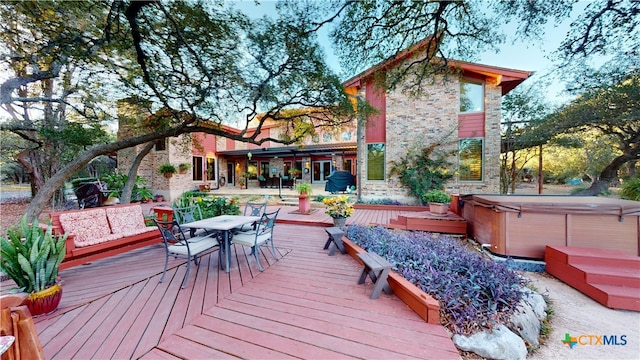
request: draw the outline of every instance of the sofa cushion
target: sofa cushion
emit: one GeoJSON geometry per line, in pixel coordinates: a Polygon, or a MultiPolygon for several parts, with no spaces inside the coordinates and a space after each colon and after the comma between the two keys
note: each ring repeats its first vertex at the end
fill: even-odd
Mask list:
{"type": "Polygon", "coordinates": [[[122,235],[134,233],[138,230],[147,228],[146,227],[141,205],[135,204],[134,205],[110,207],[106,208],[106,214],[112,233],[122,235]]]}
{"type": "Polygon", "coordinates": [[[111,236],[111,232],[104,208],[96,208],[94,209],[87,209],[79,211],[66,212],[60,214],[59,219],[65,233],[75,235],[74,242],[77,247],[81,247],[103,242],[104,239],[111,236]]]}

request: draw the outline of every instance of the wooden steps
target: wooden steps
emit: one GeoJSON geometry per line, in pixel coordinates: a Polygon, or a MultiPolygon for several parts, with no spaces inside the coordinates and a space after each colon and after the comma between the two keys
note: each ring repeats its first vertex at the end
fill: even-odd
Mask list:
{"type": "Polygon", "coordinates": [[[451,211],[445,216],[436,216],[427,211],[425,212],[416,212],[406,213],[398,215],[397,219],[390,218],[389,223],[383,226],[394,229],[413,230],[455,234],[466,235],[466,220],[451,211]]]}
{"type": "Polygon", "coordinates": [[[599,249],[553,246],[546,246],[545,257],[547,272],[597,301],[603,305],[615,309],[622,309],[640,311],[640,257],[630,255],[621,251],[599,249]]]}

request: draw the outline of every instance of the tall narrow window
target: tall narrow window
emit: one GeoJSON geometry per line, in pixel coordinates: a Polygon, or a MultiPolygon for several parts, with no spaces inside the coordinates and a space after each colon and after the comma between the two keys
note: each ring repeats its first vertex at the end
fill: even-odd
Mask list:
{"type": "Polygon", "coordinates": [[[203,157],[201,156],[193,156],[192,160],[193,166],[192,165],[193,173],[193,180],[196,181],[202,181],[203,179],[203,168],[204,166],[203,161],[203,157]]]}
{"type": "Polygon", "coordinates": [[[166,150],[166,138],[164,138],[162,139],[156,140],[155,145],[155,151],[162,151],[166,150]]]}
{"type": "Polygon", "coordinates": [[[258,169],[258,162],[256,161],[249,161],[248,164],[248,171],[249,179],[253,179],[253,180],[257,179],[258,169]]]}
{"type": "Polygon", "coordinates": [[[473,112],[480,112],[484,111],[484,93],[483,84],[480,82],[475,82],[465,79],[461,79],[460,84],[460,107],[459,109],[460,113],[473,112]]]}
{"type": "Polygon", "coordinates": [[[344,159],[343,162],[343,170],[345,170],[351,172],[352,170],[352,159],[344,159]]]}
{"type": "Polygon", "coordinates": [[[468,139],[460,139],[459,144],[459,181],[483,181],[483,138],[470,138],[468,139]]]}
{"type": "Polygon", "coordinates": [[[206,176],[207,180],[215,180],[216,175],[215,170],[215,158],[211,158],[207,157],[206,160],[206,176]]]}
{"type": "Polygon", "coordinates": [[[378,144],[367,144],[367,180],[385,180],[385,143],[380,143],[378,144]]]}

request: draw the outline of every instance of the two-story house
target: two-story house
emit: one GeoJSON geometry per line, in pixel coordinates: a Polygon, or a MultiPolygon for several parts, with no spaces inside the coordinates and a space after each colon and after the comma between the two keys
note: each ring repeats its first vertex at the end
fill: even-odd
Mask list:
{"type": "MultiPolygon", "coordinates": [[[[406,190],[388,172],[392,160],[401,158],[411,148],[422,148],[438,142],[446,150],[456,150],[451,162],[455,165],[456,177],[446,185],[448,191],[462,193],[498,193],[499,187],[501,98],[529,77],[531,72],[458,61],[449,61],[450,66],[458,70],[425,86],[420,96],[409,96],[399,90],[383,91],[376,88],[374,79],[391,66],[402,66],[402,59],[396,58],[378,65],[344,82],[345,90],[364,99],[377,110],[376,114],[368,117],[364,128],[359,131],[355,123],[310,137],[303,146],[283,146],[276,143],[265,143],[259,146],[204,134],[169,139],[159,142],[140,167],[139,174],[151,180],[150,184],[156,193],[160,193],[172,200],[184,191],[206,184],[210,186],[239,186],[243,177],[248,174],[250,186],[273,186],[272,178],[283,179],[286,185],[291,178],[290,169],[300,169],[297,180],[313,183],[323,182],[334,170],[347,170],[356,176],[359,195],[364,199],[391,198],[408,201],[406,190]],[[164,162],[192,164],[189,172],[166,179],[153,170],[164,162]],[[358,134],[362,140],[358,149],[358,134]]],[[[127,169],[135,152],[131,149],[119,152],[119,168],[127,169]]],[[[264,136],[278,137],[279,129],[274,125],[263,127],[264,136]]],[[[227,132],[239,131],[227,126],[227,132]]]]}

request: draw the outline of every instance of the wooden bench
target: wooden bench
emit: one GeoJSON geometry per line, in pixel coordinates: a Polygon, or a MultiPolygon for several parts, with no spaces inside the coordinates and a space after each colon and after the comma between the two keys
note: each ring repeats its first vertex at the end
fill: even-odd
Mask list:
{"type": "Polygon", "coordinates": [[[381,290],[384,290],[386,294],[391,294],[392,291],[388,284],[387,279],[389,273],[392,266],[393,265],[377,254],[369,252],[367,253],[361,253],[357,255],[364,264],[364,269],[363,269],[359,279],[358,284],[364,284],[368,274],[374,284],[374,288],[370,298],[373,299],[377,299],[380,295],[381,290]]]}
{"type": "Polygon", "coordinates": [[[330,227],[325,229],[328,235],[328,238],[324,246],[325,251],[331,246],[328,256],[333,256],[337,247],[343,255],[346,253],[342,239],[344,232],[343,230],[337,227],[330,227]]]}
{"type": "Polygon", "coordinates": [[[53,235],[60,235],[67,234],[65,258],[60,266],[61,270],[122,253],[142,247],[162,243],[162,239],[159,231],[156,226],[150,227],[145,225],[141,206],[138,203],[112,206],[50,213],[53,235]]]}

